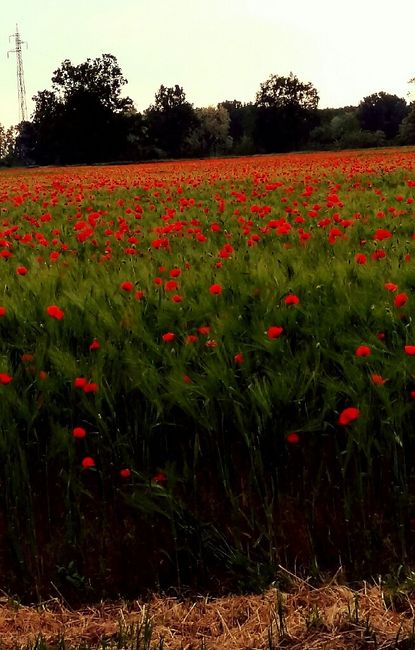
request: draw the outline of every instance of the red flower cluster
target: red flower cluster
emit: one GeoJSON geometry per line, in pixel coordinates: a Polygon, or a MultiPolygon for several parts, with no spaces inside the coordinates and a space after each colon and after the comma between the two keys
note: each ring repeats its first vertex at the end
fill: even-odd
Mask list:
{"type": "Polygon", "coordinates": [[[55,305],[52,305],[47,307],[47,313],[50,317],[55,319],[57,320],[61,320],[64,316],[64,311],[59,308],[59,307],[55,305]]]}

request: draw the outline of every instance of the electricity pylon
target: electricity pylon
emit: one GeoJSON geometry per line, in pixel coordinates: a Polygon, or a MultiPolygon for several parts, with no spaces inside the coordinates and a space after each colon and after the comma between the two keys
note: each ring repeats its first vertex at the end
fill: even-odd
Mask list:
{"type": "Polygon", "coordinates": [[[8,59],[10,53],[16,53],[17,73],[18,100],[19,108],[19,122],[26,121],[27,119],[26,95],[23,66],[22,51],[22,45],[25,44],[27,50],[27,42],[21,40],[17,23],[16,26],[16,32],[9,37],[9,43],[11,38],[15,38],[15,49],[7,51],[7,55],[8,59]]]}

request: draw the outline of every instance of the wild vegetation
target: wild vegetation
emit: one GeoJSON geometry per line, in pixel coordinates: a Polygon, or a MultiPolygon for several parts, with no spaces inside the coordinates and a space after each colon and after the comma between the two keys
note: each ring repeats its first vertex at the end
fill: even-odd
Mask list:
{"type": "Polygon", "coordinates": [[[76,65],[67,59],[53,72],[51,89],[40,90],[34,97],[34,111],[29,120],[7,130],[0,126],[0,164],[68,164],[218,156],[328,149],[363,148],[390,145],[415,145],[415,105],[396,95],[382,91],[364,97],[358,106],[318,109],[319,92],[311,82],[304,82],[292,73],[287,77],[274,74],[261,83],[254,101],[225,100],[214,106],[195,108],[180,85],[168,87],[161,85],[155,96],[154,103],[141,113],[137,111],[131,98],[123,94],[127,82],[115,57],[109,53],[76,65]]]}
{"type": "Polygon", "coordinates": [[[410,571],[415,531],[413,410],[415,403],[414,245],[415,155],[412,149],[297,155],[97,168],[5,170],[0,174],[1,229],[0,360],[0,572],[3,588],[26,597],[49,595],[52,587],[69,599],[81,600],[106,595],[135,595],[150,587],[214,591],[260,589],[274,581],[277,565],[311,576],[343,566],[348,578],[362,578],[399,568],[410,571]]]}

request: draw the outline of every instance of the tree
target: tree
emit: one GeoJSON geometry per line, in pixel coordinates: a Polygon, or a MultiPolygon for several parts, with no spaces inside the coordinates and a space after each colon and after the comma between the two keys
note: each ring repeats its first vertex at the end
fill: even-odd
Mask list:
{"type": "Polygon", "coordinates": [[[396,95],[381,91],[365,97],[360,103],[357,110],[357,116],[362,129],[370,131],[383,131],[388,140],[393,138],[399,133],[399,126],[408,113],[408,107],[405,99],[400,98],[396,95]]]}
{"type": "Polygon", "coordinates": [[[384,146],[385,142],[385,136],[384,132],[380,130],[374,131],[362,130],[357,116],[357,108],[350,106],[338,109],[326,109],[320,112],[321,124],[310,132],[310,147],[314,149],[339,149],[362,148],[384,146]]]}
{"type": "Polygon", "coordinates": [[[63,143],[65,135],[64,130],[64,103],[58,98],[54,92],[48,90],[39,91],[32,99],[35,103],[35,108],[32,117],[32,129],[25,127],[20,131],[18,138],[18,145],[20,148],[20,142],[23,137],[26,145],[33,153],[34,160],[40,164],[60,163],[63,150],[63,143]]]}
{"type": "Polygon", "coordinates": [[[122,87],[128,83],[124,77],[115,56],[108,54],[102,54],[102,56],[92,60],[88,58],[84,63],[74,66],[69,59],[64,60],[59,68],[54,71],[52,78],[52,86],[55,96],[64,103],[68,103],[72,99],[77,97],[94,96],[102,108],[107,109],[112,113],[122,113],[132,109],[133,101],[128,97],[121,97],[122,87]]]}
{"type": "Polygon", "coordinates": [[[227,100],[218,104],[218,108],[222,107],[226,109],[229,115],[230,121],[229,130],[229,134],[232,139],[234,153],[241,155],[254,153],[253,134],[254,136],[257,107],[251,103],[243,103],[237,100],[227,100]]]}
{"type": "Polygon", "coordinates": [[[227,112],[229,116],[229,135],[232,137],[233,141],[238,141],[244,136],[243,111],[244,106],[243,103],[237,100],[227,100],[218,104],[218,108],[224,108],[227,112]]]}
{"type": "Polygon", "coordinates": [[[0,124],[0,163],[4,163],[7,154],[6,139],[6,132],[4,127],[0,124]]]}
{"type": "Polygon", "coordinates": [[[185,153],[185,143],[193,128],[198,125],[193,105],[188,102],[183,88],[177,84],[171,88],[161,85],[155,96],[155,102],[144,112],[150,139],[155,144],[155,153],[160,157],[179,157],[185,153]]]}
{"type": "Polygon", "coordinates": [[[23,121],[18,124],[16,128],[16,132],[15,145],[14,149],[16,161],[26,165],[36,163],[36,154],[35,149],[37,142],[36,140],[37,136],[36,128],[33,122],[29,121],[23,121]]]}
{"type": "Polygon", "coordinates": [[[271,75],[268,80],[262,83],[256,97],[256,106],[264,108],[286,108],[290,107],[301,108],[305,110],[313,110],[317,109],[319,99],[318,92],[310,82],[306,83],[302,82],[291,72],[288,78],[275,75],[271,75]]]}
{"type": "Polygon", "coordinates": [[[16,128],[12,126],[6,129],[0,124],[0,165],[9,165],[13,163],[15,156],[16,128]]]}
{"type": "Polygon", "coordinates": [[[229,134],[230,119],[229,114],[223,106],[217,107],[210,106],[205,108],[199,108],[195,109],[195,114],[199,124],[193,129],[187,140],[190,152],[195,155],[206,156],[215,156],[229,152],[232,146],[232,139],[229,134]]]}
{"type": "Polygon", "coordinates": [[[288,78],[271,74],[268,80],[262,83],[256,97],[257,116],[255,134],[255,140],[261,149],[268,152],[275,151],[286,151],[292,149],[298,149],[306,143],[310,131],[318,122],[316,114],[319,98],[317,91],[311,83],[303,83],[291,72],[288,78]]]}
{"type": "Polygon", "coordinates": [[[126,117],[125,125],[126,129],[126,144],[123,158],[126,160],[143,160],[151,158],[154,154],[152,146],[149,138],[147,125],[144,116],[140,113],[131,111],[126,117]]]}
{"type": "Polygon", "coordinates": [[[33,98],[35,105],[32,134],[26,127],[23,132],[27,147],[32,150],[36,161],[42,164],[53,163],[66,163],[117,160],[126,143],[127,134],[126,117],[133,108],[132,100],[127,97],[121,97],[121,91],[126,82],[115,57],[109,54],[104,54],[100,57],[74,66],[69,60],[65,60],[52,76],[52,89],[39,92],[33,98]],[[32,142],[28,142],[29,136],[33,137],[32,142]]]}
{"type": "Polygon", "coordinates": [[[415,103],[411,105],[409,113],[407,115],[403,120],[400,126],[399,137],[399,142],[404,145],[415,145],[415,103]]]}
{"type": "Polygon", "coordinates": [[[349,140],[353,141],[355,134],[359,133],[360,127],[355,110],[351,111],[345,111],[344,113],[333,116],[330,122],[330,131],[332,136],[333,142],[337,148],[347,147],[347,143],[349,140]]]}

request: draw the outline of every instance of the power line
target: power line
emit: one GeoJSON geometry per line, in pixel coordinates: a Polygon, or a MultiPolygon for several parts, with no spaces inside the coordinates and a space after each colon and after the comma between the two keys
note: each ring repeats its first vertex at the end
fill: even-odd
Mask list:
{"type": "Polygon", "coordinates": [[[7,56],[9,59],[9,53],[16,53],[17,75],[18,100],[19,108],[19,122],[27,121],[26,91],[25,87],[23,66],[22,49],[22,45],[25,44],[27,50],[27,42],[21,40],[17,23],[16,26],[16,32],[9,37],[9,43],[11,38],[15,38],[15,49],[7,51],[7,56]]]}

